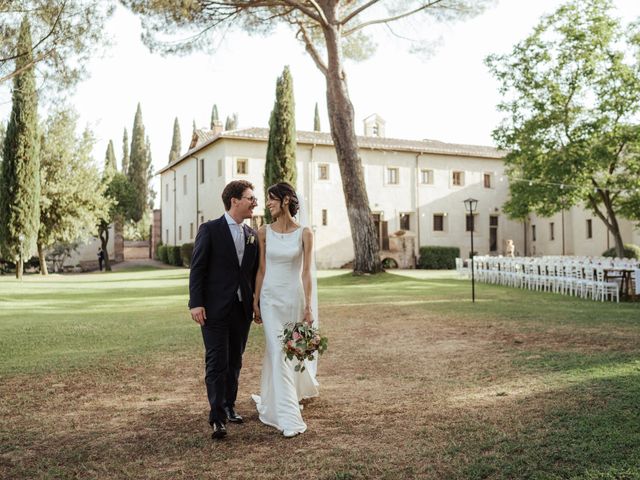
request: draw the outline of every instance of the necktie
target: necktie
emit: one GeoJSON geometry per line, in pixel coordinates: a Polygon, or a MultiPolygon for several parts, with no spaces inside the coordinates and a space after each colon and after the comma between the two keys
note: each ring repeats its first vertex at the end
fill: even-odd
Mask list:
{"type": "MultiPolygon", "coordinates": [[[[244,236],[242,226],[237,224],[230,225],[233,236],[234,242],[239,264],[240,264],[241,266],[244,252],[244,236]]],[[[237,289],[237,294],[239,301],[242,301],[242,296],[240,288],[237,289]]]]}
{"type": "Polygon", "coordinates": [[[241,225],[235,224],[234,227],[234,241],[238,259],[240,265],[242,262],[244,251],[244,236],[243,231],[241,225]]]}

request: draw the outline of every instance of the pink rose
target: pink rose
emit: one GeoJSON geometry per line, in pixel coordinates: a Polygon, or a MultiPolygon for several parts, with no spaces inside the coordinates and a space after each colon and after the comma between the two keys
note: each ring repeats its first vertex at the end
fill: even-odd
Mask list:
{"type": "Polygon", "coordinates": [[[293,340],[298,340],[302,338],[302,334],[301,336],[298,332],[293,332],[293,340]]]}

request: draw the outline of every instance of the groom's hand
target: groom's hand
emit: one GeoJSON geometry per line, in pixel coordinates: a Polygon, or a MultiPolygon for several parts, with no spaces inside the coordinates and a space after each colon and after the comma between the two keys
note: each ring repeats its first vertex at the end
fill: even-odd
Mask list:
{"type": "Polygon", "coordinates": [[[191,316],[194,321],[200,325],[203,326],[205,325],[206,315],[205,308],[203,307],[197,307],[190,309],[191,316]]]}

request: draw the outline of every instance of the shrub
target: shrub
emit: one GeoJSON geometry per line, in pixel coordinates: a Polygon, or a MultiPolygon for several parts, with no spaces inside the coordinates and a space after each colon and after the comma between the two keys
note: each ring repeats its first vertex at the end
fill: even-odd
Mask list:
{"type": "Polygon", "coordinates": [[[176,266],[182,266],[182,260],[180,250],[180,246],[168,246],[167,248],[168,264],[176,266]]]}
{"type": "Polygon", "coordinates": [[[166,245],[160,245],[158,248],[158,259],[164,263],[167,264],[169,263],[168,252],[168,246],[166,245]]]}
{"type": "Polygon", "coordinates": [[[460,257],[460,249],[457,247],[424,246],[420,248],[420,257],[418,263],[418,268],[425,269],[455,269],[455,259],[460,257]]]}
{"type": "Polygon", "coordinates": [[[191,259],[194,246],[194,244],[192,243],[184,243],[180,248],[182,264],[187,267],[189,267],[191,259]]]}
{"type": "Polygon", "coordinates": [[[156,246],[155,257],[154,256],[155,260],[163,261],[162,260],[160,254],[160,249],[163,245],[162,241],[159,241],[156,246]]]}
{"type": "MultiPolygon", "coordinates": [[[[624,257],[636,259],[640,259],[640,247],[636,245],[632,244],[624,244],[624,257]]],[[[602,256],[606,257],[610,257],[614,258],[617,257],[617,253],[615,247],[613,247],[603,252],[602,256]]]]}

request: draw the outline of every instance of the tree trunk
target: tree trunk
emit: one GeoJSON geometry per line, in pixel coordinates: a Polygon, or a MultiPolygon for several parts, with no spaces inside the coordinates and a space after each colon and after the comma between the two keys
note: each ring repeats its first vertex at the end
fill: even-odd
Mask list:
{"type": "Polygon", "coordinates": [[[354,124],[354,109],[349,97],[345,73],[343,69],[340,47],[340,36],[339,27],[332,25],[324,30],[327,48],[328,68],[326,73],[327,93],[327,103],[331,132],[340,169],[344,195],[350,225],[355,257],[353,268],[354,274],[375,273],[383,271],[379,253],[379,247],[370,210],[361,161],[359,156],[354,124]]]}
{"type": "Polygon", "coordinates": [[[99,237],[101,241],[101,247],[104,254],[104,263],[105,271],[112,271],[109,258],[108,250],[109,230],[108,224],[106,227],[101,226],[99,229],[99,237]]]}
{"type": "Polygon", "coordinates": [[[16,264],[16,279],[21,280],[22,280],[23,274],[23,269],[24,265],[22,253],[19,257],[18,261],[16,264]]]}
{"type": "Polygon", "coordinates": [[[40,271],[41,275],[48,275],[48,270],[45,258],[45,251],[43,245],[40,243],[38,243],[37,246],[39,261],[40,267],[40,271]]]}

